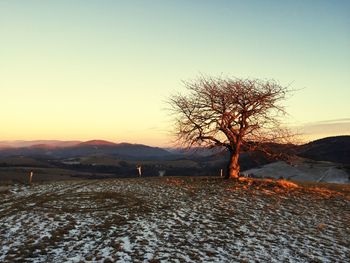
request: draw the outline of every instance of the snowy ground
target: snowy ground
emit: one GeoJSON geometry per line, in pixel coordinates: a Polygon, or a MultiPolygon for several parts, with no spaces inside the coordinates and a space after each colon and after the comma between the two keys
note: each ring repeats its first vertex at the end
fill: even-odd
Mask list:
{"type": "Polygon", "coordinates": [[[236,182],[205,178],[169,178],[168,177],[109,180],[60,182],[27,186],[13,186],[0,192],[0,262],[252,262],[349,262],[350,254],[350,202],[349,191],[338,192],[316,188],[284,187],[273,182],[264,182],[247,180],[236,182]]]}
{"type": "Polygon", "coordinates": [[[349,174],[337,164],[329,162],[315,161],[299,158],[299,160],[292,165],[286,163],[282,161],[279,161],[267,164],[259,168],[255,168],[244,171],[242,174],[247,175],[253,175],[262,178],[266,177],[290,179],[298,181],[308,181],[323,182],[345,184],[350,184],[350,174],[349,174]]]}

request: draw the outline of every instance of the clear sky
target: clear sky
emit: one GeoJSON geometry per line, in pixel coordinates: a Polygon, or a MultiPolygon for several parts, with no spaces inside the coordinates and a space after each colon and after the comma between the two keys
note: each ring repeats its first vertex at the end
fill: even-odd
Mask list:
{"type": "Polygon", "coordinates": [[[113,1],[100,0],[72,1],[65,0],[49,1],[32,1],[0,0],[0,89],[1,93],[0,114],[0,140],[26,139],[73,139],[86,140],[98,138],[119,142],[124,141],[162,146],[168,145],[171,140],[169,133],[172,124],[166,110],[166,99],[171,93],[184,90],[180,81],[194,78],[200,74],[276,79],[283,85],[292,84],[292,88],[300,90],[286,103],[290,114],[286,122],[313,137],[350,133],[350,1],[276,1],[183,0],[113,1]]]}

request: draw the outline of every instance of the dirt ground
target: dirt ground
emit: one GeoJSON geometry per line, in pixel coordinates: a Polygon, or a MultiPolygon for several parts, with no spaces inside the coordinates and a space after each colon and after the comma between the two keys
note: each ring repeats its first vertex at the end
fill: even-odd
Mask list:
{"type": "Polygon", "coordinates": [[[26,185],[13,185],[0,188],[0,262],[256,262],[349,262],[350,254],[350,187],[346,186],[312,184],[304,186],[282,181],[243,179],[239,181],[223,180],[219,178],[204,178],[165,177],[161,178],[147,178],[65,181],[26,185]]]}

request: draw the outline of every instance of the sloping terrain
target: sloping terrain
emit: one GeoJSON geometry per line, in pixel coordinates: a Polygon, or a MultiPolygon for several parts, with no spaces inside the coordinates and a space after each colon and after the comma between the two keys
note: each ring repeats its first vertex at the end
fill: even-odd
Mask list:
{"type": "Polygon", "coordinates": [[[0,189],[0,220],[0,262],[164,262],[333,262],[346,262],[350,257],[350,190],[348,186],[332,185],[333,190],[310,187],[305,188],[286,181],[266,181],[247,179],[236,182],[212,178],[187,178],[166,177],[162,178],[149,178],[60,182],[27,186],[14,186],[0,189]]]}
{"type": "MultiPolygon", "coordinates": [[[[119,143],[118,144],[111,142],[100,140],[94,140],[78,143],[68,141],[55,144],[50,143],[46,144],[30,144],[30,142],[26,145],[25,143],[19,144],[25,146],[18,147],[0,148],[0,157],[13,156],[26,156],[46,158],[67,158],[92,155],[100,154],[113,155],[121,157],[125,159],[145,158],[158,159],[162,159],[171,156],[170,152],[158,147],[153,147],[141,144],[119,143]]],[[[39,142],[38,140],[33,142],[39,142]]]]}
{"type": "Polygon", "coordinates": [[[328,161],[337,163],[341,163],[350,165],[350,136],[337,136],[333,137],[329,137],[313,141],[307,144],[301,145],[298,150],[298,155],[311,159],[321,161],[328,161]]]}
{"type": "Polygon", "coordinates": [[[248,176],[260,178],[273,178],[277,179],[281,178],[286,179],[290,179],[300,181],[311,181],[320,182],[337,183],[341,183],[350,184],[350,175],[344,167],[334,163],[329,162],[315,161],[300,158],[292,164],[292,165],[282,161],[275,162],[259,167],[247,170],[242,172],[243,175],[248,176]]]}

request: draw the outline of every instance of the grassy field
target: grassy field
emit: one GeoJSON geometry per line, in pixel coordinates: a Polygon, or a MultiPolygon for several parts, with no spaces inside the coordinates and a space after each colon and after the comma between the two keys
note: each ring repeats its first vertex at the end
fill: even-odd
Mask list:
{"type": "Polygon", "coordinates": [[[298,185],[285,181],[243,179],[239,181],[229,181],[218,178],[196,177],[164,177],[152,178],[90,180],[63,181],[25,185],[14,185],[0,188],[0,244],[1,248],[0,262],[178,262],[346,262],[350,257],[350,185],[321,184],[308,184],[298,185]]]}
{"type": "Polygon", "coordinates": [[[29,176],[30,172],[33,172],[33,182],[38,183],[47,182],[51,181],[52,182],[59,181],[76,180],[89,179],[108,178],[115,177],[115,174],[102,173],[84,172],[58,168],[54,167],[0,167],[0,185],[11,185],[16,183],[19,184],[27,184],[29,181],[29,176]]]}

